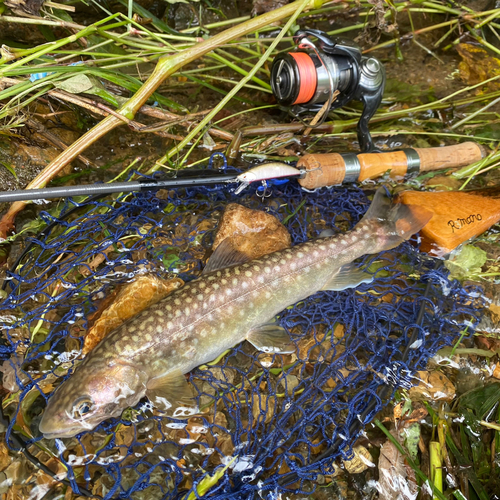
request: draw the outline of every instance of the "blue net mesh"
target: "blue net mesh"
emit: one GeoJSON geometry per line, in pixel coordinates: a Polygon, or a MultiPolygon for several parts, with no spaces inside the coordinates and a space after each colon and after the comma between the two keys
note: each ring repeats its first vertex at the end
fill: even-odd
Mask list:
{"type": "MultiPolygon", "coordinates": [[[[182,498],[190,492],[197,498],[196,487],[211,475],[220,474],[203,497],[220,499],[277,498],[284,487],[277,482],[280,475],[292,471],[299,479],[287,488],[304,493],[311,492],[317,473],[329,474],[334,457],[349,457],[358,432],[351,434],[352,424],[362,415],[366,424],[385,404],[376,393],[386,383],[394,389],[412,386],[412,373],[425,367],[428,360],[439,348],[452,344],[466,327],[471,333],[481,304],[478,292],[448,280],[444,269],[416,251],[414,241],[380,255],[366,257],[360,262],[377,275],[372,284],[340,292],[321,292],[284,311],[279,319],[297,345],[297,354],[284,356],[259,353],[245,341],[216,363],[195,369],[189,376],[204,414],[181,421],[158,413],[145,401],[124,412],[120,420],[111,419],[77,438],[49,441],[33,436],[28,444],[43,443],[42,459],[56,456],[67,468],[67,477],[76,493],[79,484],[106,498],[182,498]],[[428,302],[422,326],[405,362],[401,361],[401,352],[409,342],[422,301],[428,302]],[[340,437],[344,444],[325,460],[316,459],[340,437]],[[432,281],[429,295],[424,299],[425,282],[432,281]],[[364,412],[375,397],[374,411],[364,412]]],[[[198,276],[214,237],[218,217],[230,201],[249,207],[266,210],[285,222],[295,244],[317,236],[326,227],[342,233],[355,225],[370,205],[364,193],[355,187],[341,187],[307,194],[293,182],[272,187],[273,196],[261,199],[252,189],[237,196],[226,187],[197,188],[122,196],[117,200],[86,202],[75,217],[65,220],[41,213],[46,222],[59,222],[49,234],[35,241],[35,246],[9,280],[7,297],[1,305],[1,318],[6,341],[1,353],[12,368],[19,389],[5,409],[11,418],[7,441],[16,423],[37,435],[39,415],[54,388],[70,375],[82,347],[88,317],[117,284],[133,280],[137,272],[151,271],[165,278],[176,274],[187,281],[198,276]]],[[[63,213],[77,204],[69,199],[63,213]]]]}

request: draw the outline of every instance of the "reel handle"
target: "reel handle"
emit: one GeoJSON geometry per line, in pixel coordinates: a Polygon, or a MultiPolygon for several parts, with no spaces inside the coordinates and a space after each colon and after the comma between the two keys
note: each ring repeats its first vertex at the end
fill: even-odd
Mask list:
{"type": "Polygon", "coordinates": [[[337,153],[323,154],[312,154],[306,155],[298,161],[296,168],[306,170],[306,175],[298,181],[305,189],[313,189],[321,187],[341,184],[345,182],[355,182],[380,177],[389,170],[392,178],[403,177],[408,174],[417,174],[421,172],[450,168],[462,167],[481,160],[487,153],[485,148],[475,142],[465,142],[457,145],[433,148],[410,148],[402,150],[382,153],[342,154],[337,153]]]}

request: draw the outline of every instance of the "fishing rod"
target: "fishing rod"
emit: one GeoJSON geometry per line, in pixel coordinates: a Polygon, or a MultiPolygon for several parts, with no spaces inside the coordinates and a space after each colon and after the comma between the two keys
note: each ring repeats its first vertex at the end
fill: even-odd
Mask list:
{"type": "Polygon", "coordinates": [[[487,152],[485,148],[474,142],[466,142],[457,145],[431,148],[408,148],[398,151],[379,153],[346,153],[308,154],[299,159],[295,167],[282,162],[270,162],[251,168],[243,173],[221,173],[215,170],[184,170],[177,172],[175,177],[165,178],[152,178],[129,181],[8,191],[0,192],[0,202],[28,201],[79,196],[89,196],[131,192],[139,192],[162,189],[203,186],[219,184],[236,185],[235,193],[238,194],[251,184],[256,182],[269,183],[280,183],[295,178],[302,187],[309,190],[346,183],[359,182],[383,176],[387,171],[394,178],[447,168],[457,168],[479,161],[486,156],[487,152]]]}

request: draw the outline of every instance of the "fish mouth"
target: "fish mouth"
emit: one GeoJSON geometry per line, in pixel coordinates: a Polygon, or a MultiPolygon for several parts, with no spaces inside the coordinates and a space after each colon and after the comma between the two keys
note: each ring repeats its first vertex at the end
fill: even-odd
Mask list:
{"type": "Polygon", "coordinates": [[[39,425],[39,430],[43,435],[45,439],[64,438],[68,438],[73,437],[87,429],[81,426],[62,426],[59,428],[55,428],[54,426],[46,425],[43,418],[39,425]]]}

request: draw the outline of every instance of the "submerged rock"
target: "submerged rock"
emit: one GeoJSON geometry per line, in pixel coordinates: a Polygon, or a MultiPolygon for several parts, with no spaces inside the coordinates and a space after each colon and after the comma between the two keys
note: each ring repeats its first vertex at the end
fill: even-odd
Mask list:
{"type": "Polygon", "coordinates": [[[89,352],[109,333],[117,328],[126,321],[148,307],[157,302],[175,290],[181,287],[184,283],[181,279],[177,278],[170,280],[164,280],[154,275],[145,275],[139,277],[133,282],[126,285],[121,289],[111,304],[102,313],[89,330],[85,338],[83,352],[85,355],[89,352]]]}
{"type": "Polygon", "coordinates": [[[231,238],[232,246],[248,256],[251,260],[270,253],[291,247],[291,238],[289,232],[285,227],[277,218],[270,214],[257,210],[247,208],[235,203],[231,203],[226,208],[222,216],[217,234],[213,246],[214,251],[222,241],[227,238],[231,238]]]}

